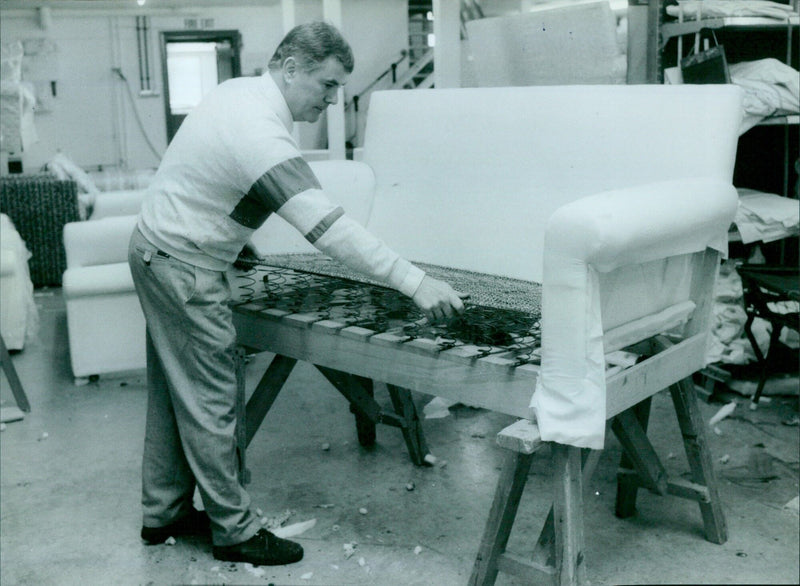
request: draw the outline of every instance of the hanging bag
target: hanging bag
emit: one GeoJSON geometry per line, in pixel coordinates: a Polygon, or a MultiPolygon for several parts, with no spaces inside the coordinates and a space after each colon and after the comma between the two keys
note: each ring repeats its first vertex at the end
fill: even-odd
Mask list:
{"type": "Polygon", "coordinates": [[[703,51],[699,51],[699,39],[702,31],[697,31],[695,39],[695,52],[691,55],[682,59],[680,64],[684,83],[689,84],[730,84],[730,76],[724,47],[717,42],[715,33],[711,31],[715,46],[709,47],[709,39],[705,38],[705,46],[703,51]]]}

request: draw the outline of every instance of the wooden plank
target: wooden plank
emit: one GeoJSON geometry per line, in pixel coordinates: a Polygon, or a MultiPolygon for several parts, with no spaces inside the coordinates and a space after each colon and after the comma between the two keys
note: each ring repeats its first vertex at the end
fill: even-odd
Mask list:
{"type": "Polygon", "coordinates": [[[365,328],[357,326],[349,326],[342,329],[339,334],[344,337],[361,342],[365,342],[372,336],[376,334],[375,331],[365,328]]]}
{"type": "Polygon", "coordinates": [[[710,331],[714,298],[713,294],[714,286],[719,270],[721,254],[717,251],[709,248],[703,252],[694,254],[692,265],[692,280],[690,288],[690,298],[696,303],[696,307],[684,331],[684,336],[688,338],[697,334],[710,331]]]}
{"type": "Polygon", "coordinates": [[[291,312],[279,309],[273,308],[269,308],[261,311],[258,315],[274,320],[281,320],[282,318],[291,314],[291,312]]]}
{"type": "Polygon", "coordinates": [[[347,327],[347,324],[333,320],[327,319],[317,321],[311,324],[312,330],[319,333],[338,334],[343,328],[347,327]]]}
{"type": "Polygon", "coordinates": [[[699,370],[704,365],[707,337],[707,333],[699,333],[641,362],[610,377],[606,384],[606,417],[610,418],[699,370]]]}
{"type": "MultiPolygon", "coordinates": [[[[532,561],[542,567],[551,567],[555,568],[555,543],[554,508],[552,505],[538,537],[532,556],[532,561]]],[[[599,462],[603,450],[595,450],[583,449],[581,454],[583,462],[582,475],[582,485],[584,489],[589,483],[599,462]]]]}
{"type": "Polygon", "coordinates": [[[661,311],[627,323],[606,332],[603,337],[604,352],[607,353],[624,348],[642,340],[669,330],[687,321],[697,305],[691,301],[684,301],[673,305],[661,311]]]}
{"type": "Polygon", "coordinates": [[[23,420],[25,416],[24,412],[18,407],[14,406],[8,407],[0,407],[0,423],[7,423],[16,421],[23,420]]]}
{"type": "Polygon", "coordinates": [[[293,326],[305,328],[310,327],[313,323],[321,320],[323,314],[319,312],[310,312],[312,313],[292,314],[284,316],[283,321],[293,326]]]}
{"type": "Polygon", "coordinates": [[[508,574],[516,576],[523,579],[525,583],[538,584],[555,584],[556,568],[553,566],[543,565],[535,561],[526,559],[514,554],[507,552],[503,552],[498,558],[497,566],[499,571],[508,574]]]}
{"type": "Polygon", "coordinates": [[[536,373],[529,370],[501,368],[483,363],[479,360],[465,362],[441,359],[450,350],[434,356],[422,355],[404,350],[403,345],[387,346],[361,341],[372,337],[373,332],[363,329],[343,328],[338,335],[318,335],[309,328],[290,327],[282,322],[270,323],[268,328],[258,316],[234,312],[233,318],[241,344],[265,351],[269,351],[379,381],[390,383],[414,391],[446,398],[526,419],[536,379],[536,373]]]}
{"type": "Polygon", "coordinates": [[[577,447],[552,443],[554,470],[556,482],[554,506],[555,550],[555,565],[557,573],[557,582],[562,586],[585,584],[586,578],[584,558],[583,511],[581,452],[577,447]]]}
{"type": "Polygon", "coordinates": [[[527,454],[532,454],[539,450],[544,444],[541,439],[538,426],[529,420],[523,419],[508,426],[497,434],[497,444],[501,447],[516,452],[527,454]]]}

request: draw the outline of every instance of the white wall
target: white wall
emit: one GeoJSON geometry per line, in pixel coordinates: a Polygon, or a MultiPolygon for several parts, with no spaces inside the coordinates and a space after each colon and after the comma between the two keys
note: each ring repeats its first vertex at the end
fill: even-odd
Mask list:
{"type": "MultiPolygon", "coordinates": [[[[147,135],[158,152],[166,148],[166,128],[163,96],[159,32],[167,30],[183,30],[185,18],[214,19],[214,29],[238,29],[242,35],[242,73],[249,76],[258,68],[266,69],[267,61],[284,33],[280,2],[264,2],[263,6],[152,9],[144,13],[131,10],[51,9],[51,23],[46,30],[41,27],[35,9],[0,10],[0,35],[3,43],[33,38],[47,38],[58,46],[57,98],[52,99],[52,111],[37,113],[35,120],[39,141],[22,155],[25,173],[35,171],[60,151],[86,169],[117,166],[130,169],[153,168],[159,163],[142,134],[132,108],[136,108],[147,135]],[[139,75],[135,27],[136,14],[148,14],[150,22],[150,48],[151,82],[158,95],[154,97],[139,97],[139,75]],[[115,66],[121,68],[133,95],[133,104],[123,83],[112,71],[115,66]]],[[[407,45],[407,0],[344,0],[342,31],[353,47],[357,66],[346,89],[346,99],[363,88],[394,60],[407,45]]],[[[326,140],[324,121],[313,125],[301,124],[299,134],[302,148],[324,148],[326,140]]],[[[296,23],[322,18],[322,2],[318,0],[297,0],[296,23]]],[[[4,163],[0,173],[5,174],[7,169],[4,163]]]]}
{"type": "MultiPolygon", "coordinates": [[[[348,0],[343,3],[343,33],[350,42],[355,56],[355,68],[345,89],[345,95],[348,102],[353,95],[359,94],[389,67],[401,57],[401,52],[408,49],[408,1],[388,0],[348,0]]],[[[363,132],[363,124],[368,106],[368,95],[359,102],[359,120],[354,117],[352,107],[347,113],[347,133],[349,137],[357,133],[356,146],[362,146],[363,132]]],[[[391,85],[391,73],[378,83],[372,90],[385,89],[391,85]]],[[[407,58],[398,68],[398,77],[408,66],[407,58]]]]}

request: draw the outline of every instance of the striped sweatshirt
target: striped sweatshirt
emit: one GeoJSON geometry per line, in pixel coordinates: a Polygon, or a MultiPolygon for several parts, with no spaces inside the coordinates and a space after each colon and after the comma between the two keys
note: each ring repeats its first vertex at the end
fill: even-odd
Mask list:
{"type": "Polygon", "coordinates": [[[293,123],[290,109],[268,71],[260,77],[235,78],[221,83],[186,117],[167,150],[142,205],[138,225],[143,235],[156,247],[184,262],[211,270],[226,271],[257,228],[261,226],[271,213],[276,213],[296,228],[320,251],[362,273],[410,296],[414,294],[425,273],[399,256],[329,200],[309,166],[303,158],[291,133],[293,123]]]}

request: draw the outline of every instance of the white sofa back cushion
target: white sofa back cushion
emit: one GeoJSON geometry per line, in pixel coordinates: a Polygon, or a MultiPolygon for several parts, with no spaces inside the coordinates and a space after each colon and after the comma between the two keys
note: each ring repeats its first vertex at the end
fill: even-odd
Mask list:
{"type": "Polygon", "coordinates": [[[540,282],[542,278],[542,252],[546,221],[560,206],[590,194],[681,178],[707,178],[730,181],[739,128],[730,124],[731,111],[740,109],[739,89],[727,86],[553,86],[539,87],[448,89],[376,92],[371,99],[366,131],[363,160],[371,166],[377,178],[375,204],[367,227],[408,259],[540,282]]]}

